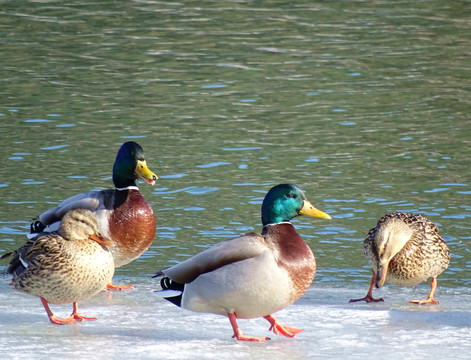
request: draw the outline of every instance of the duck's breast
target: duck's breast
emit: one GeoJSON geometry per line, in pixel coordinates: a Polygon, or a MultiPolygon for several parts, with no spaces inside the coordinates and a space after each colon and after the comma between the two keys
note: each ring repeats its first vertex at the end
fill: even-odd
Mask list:
{"type": "Polygon", "coordinates": [[[111,250],[115,259],[115,264],[117,268],[130,262],[141,255],[150,245],[155,237],[156,229],[156,220],[151,206],[138,190],[128,190],[127,193],[121,191],[116,196],[114,208],[109,217],[109,237],[117,244],[111,250]]]}
{"type": "Polygon", "coordinates": [[[282,223],[266,227],[265,236],[267,243],[274,247],[275,258],[279,266],[285,270],[289,274],[294,290],[292,294],[293,302],[303,295],[311,285],[314,279],[316,271],[316,263],[314,255],[312,251],[306,243],[296,231],[294,227],[291,223],[282,223]]]}

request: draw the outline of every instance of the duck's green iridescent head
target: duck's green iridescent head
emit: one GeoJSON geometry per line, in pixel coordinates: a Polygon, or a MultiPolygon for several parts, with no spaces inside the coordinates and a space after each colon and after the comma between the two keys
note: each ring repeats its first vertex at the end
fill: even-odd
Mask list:
{"type": "Polygon", "coordinates": [[[299,215],[304,215],[326,219],[332,219],[329,215],[315,208],[306,198],[301,189],[294,185],[290,184],[280,184],[270,189],[264,199],[262,206],[262,220],[263,226],[270,224],[274,224],[289,221],[293,218],[299,215]]]}
{"type": "Polygon", "coordinates": [[[136,185],[136,180],[139,178],[153,186],[158,178],[147,166],[143,150],[141,146],[134,142],[130,141],[123,144],[118,151],[115,163],[113,169],[113,181],[116,188],[127,188],[125,187],[136,185]]]}

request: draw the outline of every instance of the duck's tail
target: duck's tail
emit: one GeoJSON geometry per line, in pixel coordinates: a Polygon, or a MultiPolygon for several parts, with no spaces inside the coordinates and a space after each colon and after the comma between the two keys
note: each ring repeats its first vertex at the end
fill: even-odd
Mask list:
{"type": "MultiPolygon", "coordinates": [[[[185,284],[181,284],[176,282],[172,280],[168,277],[163,277],[160,282],[161,289],[154,291],[155,294],[180,307],[181,307],[182,297],[184,290],[185,284]]],[[[162,276],[163,274],[162,272],[158,272],[154,277],[162,276]]]]}

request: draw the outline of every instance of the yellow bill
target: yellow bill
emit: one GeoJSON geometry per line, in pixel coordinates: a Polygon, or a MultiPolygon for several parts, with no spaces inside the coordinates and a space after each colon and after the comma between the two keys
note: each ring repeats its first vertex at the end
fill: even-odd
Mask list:
{"type": "Polygon", "coordinates": [[[151,185],[154,185],[156,180],[158,179],[157,175],[155,174],[148,168],[145,160],[138,160],[135,170],[136,175],[141,179],[151,185]]]}
{"type": "Polygon", "coordinates": [[[303,200],[303,206],[299,213],[301,215],[303,215],[325,219],[331,219],[331,216],[316,208],[307,200],[303,200]]]}

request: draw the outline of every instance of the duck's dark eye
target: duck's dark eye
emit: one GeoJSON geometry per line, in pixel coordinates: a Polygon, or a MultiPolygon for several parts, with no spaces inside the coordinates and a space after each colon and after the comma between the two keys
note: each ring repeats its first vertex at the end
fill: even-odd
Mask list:
{"type": "Polygon", "coordinates": [[[297,197],[296,194],[290,193],[289,193],[285,196],[288,198],[296,198],[297,197]]]}

